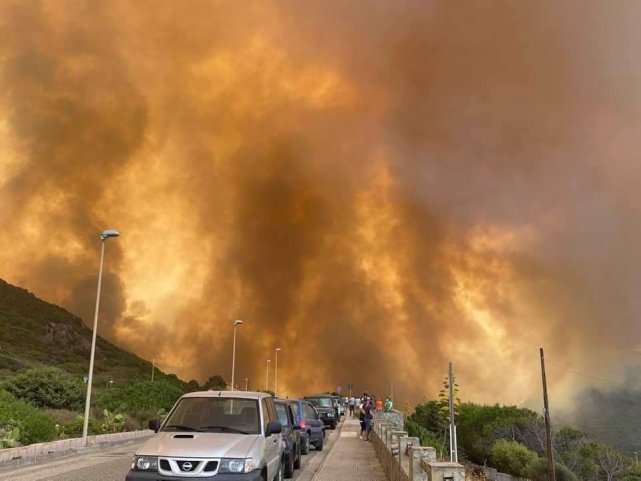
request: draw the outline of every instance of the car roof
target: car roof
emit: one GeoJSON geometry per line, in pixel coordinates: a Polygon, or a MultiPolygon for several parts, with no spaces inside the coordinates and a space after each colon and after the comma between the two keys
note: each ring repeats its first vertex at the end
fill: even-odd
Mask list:
{"type": "Polygon", "coordinates": [[[271,397],[271,395],[267,393],[260,392],[244,391],[213,391],[200,391],[187,393],[182,396],[183,398],[200,397],[214,397],[229,398],[254,399],[261,399],[267,397],[271,397]]]}
{"type": "Polygon", "coordinates": [[[313,394],[305,396],[305,399],[314,398],[322,398],[320,397],[332,398],[333,396],[329,394],[313,394]]]}

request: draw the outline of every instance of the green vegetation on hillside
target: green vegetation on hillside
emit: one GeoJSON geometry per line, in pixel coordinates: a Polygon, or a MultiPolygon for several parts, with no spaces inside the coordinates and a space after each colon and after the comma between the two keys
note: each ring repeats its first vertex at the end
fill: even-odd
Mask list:
{"type": "MultiPolygon", "coordinates": [[[[545,429],[542,417],[533,411],[513,406],[485,405],[463,403],[458,406],[457,429],[459,460],[465,460],[478,465],[487,465],[506,473],[536,481],[545,481],[547,477],[547,464],[545,460],[545,429]]],[[[584,433],[572,428],[566,427],[553,433],[557,481],[612,481],[618,479],[629,481],[641,481],[641,470],[630,457],[611,446],[593,441],[584,433]]],[[[447,414],[441,409],[442,401],[428,401],[417,406],[406,420],[406,428],[410,435],[420,437],[422,445],[434,446],[440,459],[447,458],[449,442],[447,414]]]]}
{"type": "MultiPolygon", "coordinates": [[[[60,307],[41,300],[28,291],[12,285],[0,279],[0,329],[2,333],[0,347],[0,380],[11,376],[22,369],[32,367],[55,366],[81,380],[87,375],[92,336],[91,329],[85,326],[81,319],[60,307]]],[[[97,337],[94,373],[94,384],[99,391],[112,380],[114,384],[147,381],[151,378],[152,363],[109,342],[99,336],[97,337]]],[[[168,375],[156,369],[155,380],[163,380],[184,390],[193,389],[174,375],[168,375]]]]}
{"type": "MultiPolygon", "coordinates": [[[[0,280],[0,329],[2,333],[0,345],[0,449],[35,443],[80,436],[82,431],[86,386],[84,378],[87,374],[91,343],[91,332],[78,317],[59,307],[42,301],[27,291],[0,280]]],[[[213,374],[202,386],[194,379],[184,383],[174,375],[155,370],[153,383],[151,379],[151,363],[98,337],[94,370],[94,388],[89,423],[89,434],[101,434],[126,430],[146,428],[149,420],[163,417],[183,393],[198,390],[225,389],[228,383],[220,374],[213,374]]]]}

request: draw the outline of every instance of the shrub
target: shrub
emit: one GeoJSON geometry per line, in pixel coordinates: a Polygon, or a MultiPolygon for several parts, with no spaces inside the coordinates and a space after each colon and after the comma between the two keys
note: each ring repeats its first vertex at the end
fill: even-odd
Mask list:
{"type": "Polygon", "coordinates": [[[11,394],[4,390],[0,390],[0,426],[6,427],[10,426],[19,428],[19,432],[17,442],[23,444],[27,444],[50,441],[56,438],[57,434],[56,425],[54,419],[26,402],[17,399],[11,394]]]}
{"type": "Polygon", "coordinates": [[[29,369],[10,378],[5,382],[3,387],[17,398],[30,402],[37,407],[46,408],[78,410],[82,409],[85,397],[84,386],[81,380],[74,377],[55,367],[42,367],[29,369]]]}
{"type": "MultiPolygon", "coordinates": [[[[83,416],[77,415],[76,417],[63,424],[58,425],[58,435],[61,439],[79,437],[82,435],[84,420],[83,416]]],[[[91,435],[104,434],[104,430],[102,428],[102,423],[96,419],[90,417],[88,425],[88,434],[91,435]]]]}
{"type": "Polygon", "coordinates": [[[538,459],[537,454],[521,444],[516,442],[500,439],[492,447],[490,451],[490,457],[494,465],[499,471],[521,477],[526,477],[526,468],[531,464],[538,459]]]}
{"type": "MultiPolygon", "coordinates": [[[[527,466],[524,475],[533,481],[548,481],[548,467],[547,460],[543,458],[538,458],[527,466]]],[[[564,465],[557,461],[555,464],[555,475],[556,481],[577,481],[577,476],[564,465]]]]}
{"type": "Polygon", "coordinates": [[[433,433],[416,422],[406,418],[405,424],[405,428],[410,436],[414,437],[418,437],[422,446],[434,447],[437,451],[439,459],[443,457],[445,446],[444,441],[440,439],[433,433]]]}
{"type": "Polygon", "coordinates": [[[123,431],[125,426],[126,420],[124,415],[119,413],[118,414],[112,413],[108,410],[104,408],[103,415],[104,417],[102,425],[102,430],[108,433],[119,432],[123,431]]]}
{"type": "Polygon", "coordinates": [[[150,419],[154,418],[157,411],[161,409],[168,411],[183,393],[180,388],[172,384],[162,381],[152,382],[148,381],[129,385],[103,391],[96,399],[96,406],[113,412],[126,413],[139,421],[143,426],[150,419]]]}

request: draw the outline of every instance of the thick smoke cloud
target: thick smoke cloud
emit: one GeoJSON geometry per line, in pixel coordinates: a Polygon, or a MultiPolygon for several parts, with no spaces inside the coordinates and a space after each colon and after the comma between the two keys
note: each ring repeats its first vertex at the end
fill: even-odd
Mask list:
{"type": "MultiPolygon", "coordinates": [[[[454,361],[464,399],[526,403],[539,407],[538,346],[544,346],[550,358],[592,373],[613,372],[634,361],[639,344],[638,249],[641,239],[636,180],[641,169],[635,149],[641,101],[637,4],[592,2],[465,2],[241,2],[65,1],[2,2],[0,13],[0,214],[5,234],[0,240],[0,275],[91,319],[101,228],[118,228],[123,237],[108,242],[101,334],[187,379],[230,374],[232,319],[245,320],[238,332],[237,382],[264,388],[265,363],[279,345],[279,388],[292,395],[348,384],[386,396],[393,382],[397,400],[417,401],[436,394],[449,360],[454,361]]],[[[552,379],[552,396],[560,402],[582,386],[562,373],[552,379]]]]}

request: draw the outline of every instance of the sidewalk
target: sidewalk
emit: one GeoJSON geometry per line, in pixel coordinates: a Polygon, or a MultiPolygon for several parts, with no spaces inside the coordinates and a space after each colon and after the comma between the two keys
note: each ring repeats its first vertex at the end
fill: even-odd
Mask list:
{"type": "Polygon", "coordinates": [[[324,463],[313,479],[315,481],[387,481],[385,474],[373,448],[372,442],[367,442],[360,439],[360,425],[358,420],[347,417],[343,424],[339,438],[326,458],[324,463]]]}

